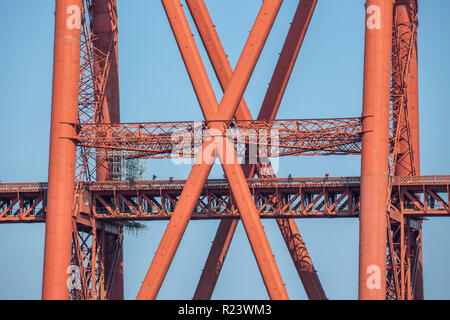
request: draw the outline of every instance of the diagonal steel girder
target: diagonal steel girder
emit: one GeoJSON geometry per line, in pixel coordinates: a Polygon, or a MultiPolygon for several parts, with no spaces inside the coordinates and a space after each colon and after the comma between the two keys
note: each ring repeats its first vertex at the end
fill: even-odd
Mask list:
{"type": "MultiPolygon", "coordinates": [[[[273,75],[257,120],[273,120],[276,116],[282,98],[311,19],[318,0],[304,0],[299,2],[297,9],[273,75]]],[[[222,89],[226,90],[233,74],[232,69],[208,11],[203,0],[186,0],[187,4],[212,64],[222,89]]],[[[327,299],[310,257],[297,226],[294,220],[277,219],[280,230],[290,253],[306,292],[310,299],[327,299]]],[[[203,300],[211,298],[216,283],[237,226],[238,220],[223,219],[219,226],[193,299],[203,300]]],[[[235,115],[236,120],[252,120],[251,114],[244,99],[242,99],[235,115]]],[[[244,164],[243,169],[247,178],[252,178],[255,173],[255,165],[244,164]]]]}
{"type": "MultiPolygon", "coordinates": [[[[286,290],[252,198],[243,172],[233,148],[229,148],[225,154],[223,148],[216,147],[216,140],[223,137],[214,137],[209,141],[205,141],[196,159],[183,191],[138,294],[137,299],[154,299],[157,295],[189,220],[214,161],[217,152],[228,180],[259,268],[271,299],[289,299],[286,290]],[[231,161],[226,161],[231,155],[231,161]]],[[[262,5],[237,65],[231,81],[219,105],[217,102],[181,4],[178,0],[161,0],[167,15],[176,39],[204,116],[207,121],[221,121],[213,127],[224,134],[227,127],[226,122],[233,118],[277,14],[283,0],[264,1],[262,5]]]]}

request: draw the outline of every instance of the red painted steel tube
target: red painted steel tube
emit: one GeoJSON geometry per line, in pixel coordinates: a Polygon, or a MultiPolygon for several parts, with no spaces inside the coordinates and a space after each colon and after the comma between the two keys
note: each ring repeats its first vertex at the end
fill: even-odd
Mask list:
{"type": "MultiPolygon", "coordinates": [[[[222,89],[225,92],[230,82],[233,75],[233,71],[217,33],[213,23],[203,0],[187,0],[186,2],[195,23],[199,32],[208,55],[222,89]]],[[[253,119],[244,98],[241,101],[235,114],[236,119],[246,120],[253,119]]]]}
{"type": "MultiPolygon", "coordinates": [[[[94,35],[93,44],[94,48],[95,68],[94,72],[103,72],[106,63],[110,62],[109,71],[107,74],[107,78],[102,80],[106,81],[105,90],[105,98],[102,109],[105,123],[120,123],[120,117],[119,81],[118,69],[117,20],[116,4],[116,0],[98,0],[93,2],[91,10],[92,14],[92,31],[94,35]],[[109,54],[109,60],[105,59],[109,54]]],[[[96,86],[101,86],[101,83],[97,83],[96,86]]],[[[101,81],[101,77],[95,80],[101,81]]]]}
{"type": "MultiPolygon", "coordinates": [[[[274,82],[283,78],[283,85],[270,87],[271,96],[273,97],[275,88],[280,89],[278,103],[266,104],[260,116],[268,116],[270,121],[275,118],[280,101],[297,57],[317,1],[300,1],[280,56],[283,61],[278,63],[273,76],[274,82]],[[270,108],[276,109],[271,112],[270,108]]],[[[223,90],[226,89],[233,73],[232,69],[208,11],[203,0],[186,0],[187,4],[199,32],[212,64],[223,90]]],[[[222,220],[219,226],[193,299],[200,300],[210,299],[219,275],[237,225],[238,220],[222,220]]],[[[288,222],[277,220],[284,239],[290,250],[294,262],[310,299],[327,299],[313,266],[307,250],[302,241],[301,236],[294,220],[288,222]],[[308,267],[305,269],[305,261],[308,261],[308,267]]],[[[236,120],[252,120],[251,115],[243,98],[235,115],[236,120]]],[[[250,178],[254,176],[254,166],[244,166],[245,177],[250,178]]]]}
{"type": "MultiPolygon", "coordinates": [[[[411,131],[411,146],[412,144],[414,166],[416,175],[420,175],[420,148],[419,125],[419,109],[418,68],[418,56],[417,33],[416,29],[415,43],[414,41],[410,64],[410,69],[408,81],[408,94],[408,112],[409,120],[411,131]]],[[[416,1],[411,0],[412,6],[418,5],[416,1]]],[[[411,16],[408,16],[408,20],[412,18],[411,16]]],[[[416,14],[419,9],[416,7],[416,14]]]]}
{"type": "Polygon", "coordinates": [[[279,271],[273,254],[258,213],[241,167],[235,153],[232,162],[227,161],[229,154],[225,154],[222,148],[217,148],[217,152],[221,161],[223,168],[232,191],[233,198],[237,205],[239,212],[242,221],[249,240],[259,268],[270,298],[278,300],[285,300],[289,299],[288,295],[279,271]]]}
{"type": "Polygon", "coordinates": [[[327,298],[308,251],[297,225],[294,219],[277,219],[277,223],[281,232],[297,271],[309,300],[326,300],[327,298]]]}
{"type": "Polygon", "coordinates": [[[233,119],[247,85],[266,40],[283,0],[264,1],[261,8],[239,59],[236,66],[235,71],[219,105],[219,111],[214,118],[208,120],[224,120],[233,119]],[[260,48],[256,51],[254,48],[260,48]]]}
{"type": "MultiPolygon", "coordinates": [[[[408,73],[407,86],[408,119],[410,128],[410,142],[413,154],[413,164],[409,163],[410,159],[408,156],[405,160],[409,164],[396,166],[396,175],[403,176],[409,174],[409,170],[404,169],[410,165],[414,166],[415,174],[420,176],[420,149],[419,126],[419,110],[418,87],[418,68],[417,35],[417,31],[416,29],[415,39],[411,53],[410,64],[410,68],[408,73]]],[[[395,13],[398,23],[409,25],[412,21],[412,19],[416,19],[417,7],[416,8],[417,2],[413,0],[408,3],[395,5],[395,13]]],[[[419,267],[417,271],[414,296],[415,299],[422,300],[424,296],[423,289],[423,254],[421,249],[418,256],[418,263],[419,267]]],[[[403,34],[401,30],[399,34],[403,34]]],[[[408,32],[408,30],[403,31],[408,32]]]]}
{"type": "Polygon", "coordinates": [[[110,287],[107,288],[109,292],[109,300],[124,300],[124,275],[123,252],[123,245],[117,249],[118,236],[110,233],[106,233],[104,241],[104,256],[105,261],[104,262],[105,274],[108,275],[113,271],[113,276],[111,280],[110,287]],[[117,261],[114,261],[114,254],[117,253],[117,261]],[[112,266],[116,269],[111,270],[112,266]],[[117,252],[115,251],[120,250],[117,252]]]}
{"type": "MultiPolygon", "coordinates": [[[[245,228],[269,294],[272,299],[287,299],[288,297],[269,245],[250,194],[245,177],[240,166],[236,160],[231,164],[225,164],[223,150],[219,149],[219,153],[224,170],[232,186],[233,194],[243,220],[245,228]]],[[[258,58],[260,52],[255,51],[253,55],[244,53],[253,53],[246,48],[259,45],[262,48],[271,26],[276,15],[277,9],[270,23],[264,22],[264,19],[257,19],[236,68],[236,72],[232,76],[231,81],[230,76],[231,68],[228,63],[228,75],[224,74],[221,83],[222,87],[226,88],[223,99],[219,107],[219,111],[224,111],[224,119],[229,119],[231,115],[227,106],[235,106],[241,101],[240,105],[241,111],[236,117],[244,116],[252,119],[244,100],[240,98],[233,100],[233,98],[242,97],[247,82],[258,58]],[[247,74],[239,72],[244,65],[251,65],[252,67],[247,74]],[[245,86],[232,87],[234,83],[245,83],[245,86]],[[239,93],[234,96],[234,89],[239,93]],[[221,107],[223,104],[227,108],[221,107]],[[255,37],[252,37],[254,31],[255,37]]],[[[263,6],[258,17],[262,17],[261,13],[271,12],[263,6]]],[[[220,51],[218,60],[223,62],[223,54],[220,58],[220,51]]],[[[230,235],[224,236],[231,241],[230,235]]],[[[235,227],[232,222],[230,228],[235,227]]],[[[207,12],[203,9],[203,13],[207,12]]]]}
{"type": "MultiPolygon", "coordinates": [[[[407,74],[407,98],[408,120],[410,128],[410,142],[413,154],[413,164],[410,163],[410,157],[405,157],[402,161],[408,162],[403,165],[397,164],[395,174],[400,176],[409,175],[410,171],[406,169],[412,165],[415,169],[416,175],[420,175],[420,153],[419,132],[418,91],[418,71],[417,48],[417,38],[415,38],[411,52],[411,56],[409,66],[409,71],[407,74]]],[[[409,8],[411,4],[406,3],[404,4],[397,4],[395,7],[395,13],[399,29],[400,36],[404,34],[409,35],[410,33],[410,25],[416,17],[413,8],[409,8]]],[[[409,41],[409,38],[404,37],[404,41],[409,41]]],[[[406,56],[409,52],[402,52],[406,56]]],[[[399,150],[401,153],[406,151],[399,150]]]]}
{"type": "MultiPolygon", "coordinates": [[[[408,70],[405,74],[407,78],[406,83],[407,100],[405,101],[408,112],[408,122],[410,130],[410,137],[405,130],[400,139],[411,144],[413,155],[413,164],[410,156],[402,157],[399,155],[408,154],[409,150],[409,146],[405,143],[400,144],[398,152],[399,156],[395,168],[395,175],[404,176],[410,175],[413,171],[412,167],[416,168],[419,153],[414,150],[418,148],[418,110],[417,106],[418,102],[417,87],[417,71],[416,42],[414,42],[410,53],[410,49],[408,45],[399,45],[401,48],[392,48],[396,51],[399,51],[398,55],[401,57],[409,56],[411,54],[408,70]]],[[[399,42],[404,42],[409,43],[412,34],[411,29],[411,25],[416,17],[409,3],[406,2],[402,3],[396,3],[394,9],[394,15],[398,36],[400,38],[399,42]]],[[[398,76],[392,78],[393,87],[402,87],[403,77],[398,76]]],[[[400,133],[407,124],[405,123],[396,130],[400,133]]]]}
{"type": "Polygon", "coordinates": [[[212,296],[215,287],[227,254],[238,223],[238,219],[222,219],[219,224],[218,228],[203,269],[194,295],[193,300],[210,300],[212,296]]]}
{"type": "MultiPolygon", "coordinates": [[[[419,122],[419,92],[418,59],[417,30],[411,58],[408,85],[408,102],[409,100],[408,112],[411,131],[411,142],[413,153],[413,163],[416,175],[421,175],[420,162],[420,145],[419,122]]],[[[423,251],[421,247],[418,256],[418,268],[416,278],[414,297],[417,300],[424,300],[423,267],[423,251]]],[[[422,234],[420,237],[420,241],[422,241],[422,234]]],[[[413,4],[417,6],[417,1],[413,4]]],[[[416,7],[416,13],[419,9],[416,7]]]]}
{"type": "Polygon", "coordinates": [[[359,299],[385,299],[386,267],[386,247],[387,235],[386,208],[388,189],[388,146],[389,124],[390,76],[392,39],[393,0],[366,0],[366,24],[363,105],[363,122],[361,172],[361,204],[360,227],[359,262],[359,299]]]}
{"type": "Polygon", "coordinates": [[[47,218],[46,223],[42,299],[68,299],[68,291],[67,280],[69,276],[67,272],[70,265],[72,242],[72,206],[74,202],[74,189],[76,146],[75,141],[70,138],[75,136],[75,126],[77,120],[80,58],[81,24],[81,16],[82,0],[56,0],[53,86],[50,143],[49,164],[47,218]]]}
{"type": "Polygon", "coordinates": [[[200,105],[208,105],[208,108],[202,108],[203,115],[205,119],[212,119],[214,115],[218,112],[218,104],[205,68],[188,23],[183,11],[182,5],[179,0],[162,0],[163,5],[167,16],[176,39],[178,47],[182,55],[183,60],[188,71],[189,76],[200,105]]]}
{"type": "MultiPolygon", "coordinates": [[[[118,70],[117,26],[116,15],[116,0],[99,0],[93,2],[91,10],[92,14],[92,31],[94,36],[93,43],[93,47],[94,73],[99,76],[95,78],[96,84],[96,88],[105,88],[104,97],[102,105],[101,117],[98,121],[104,123],[120,123],[119,85],[118,70]],[[108,73],[104,72],[105,68],[108,68],[108,73]]],[[[96,176],[98,181],[104,181],[111,180],[111,175],[109,166],[103,149],[98,149],[99,153],[96,156],[97,167],[96,176]]],[[[98,94],[97,98],[101,98],[98,94]]]]}
{"type": "MultiPolygon", "coordinates": [[[[107,78],[102,81],[106,81],[104,101],[102,105],[102,115],[101,122],[106,123],[120,123],[120,106],[119,91],[118,58],[117,27],[117,4],[116,0],[97,0],[92,3],[92,31],[95,36],[93,40],[95,73],[103,73],[106,63],[109,63],[109,70],[107,74],[107,78]],[[109,54],[109,60],[104,59],[109,54]]],[[[110,299],[115,300],[124,300],[123,259],[123,249],[121,249],[119,257],[110,288],[110,299]]],[[[96,170],[97,181],[104,181],[111,180],[111,170],[107,162],[105,155],[98,154],[96,158],[97,162],[97,172],[96,170]]],[[[114,248],[116,235],[107,235],[105,238],[105,247],[107,252],[114,248]]],[[[107,254],[105,260],[105,269],[109,269],[112,263],[111,256],[107,254]]],[[[102,87],[102,83],[97,83],[97,88],[102,87]]],[[[95,79],[99,82],[99,78],[95,79]]]]}
{"type": "Polygon", "coordinates": [[[409,103],[408,110],[411,132],[411,141],[413,153],[414,165],[416,175],[420,175],[420,146],[419,123],[419,111],[418,68],[417,38],[413,50],[411,59],[410,68],[408,90],[408,99],[409,103]]]}
{"type": "Polygon", "coordinates": [[[274,119],[279,107],[296,61],[305,36],[317,3],[317,0],[301,0],[297,8],[282,51],[281,53],[264,99],[258,117],[259,120],[267,120],[274,119]]]}
{"type": "MultiPolygon", "coordinates": [[[[227,88],[233,74],[233,71],[229,63],[224,49],[219,39],[213,23],[209,15],[204,1],[192,0],[186,0],[187,4],[199,32],[208,54],[210,60],[214,68],[215,72],[223,91],[227,88]]],[[[229,219],[220,221],[219,226],[200,278],[199,283],[193,297],[194,300],[205,300],[210,299],[217,281],[219,274],[227,253],[239,220],[229,219]]],[[[235,113],[235,119],[251,119],[252,117],[244,98],[243,97],[235,113]]]]}
{"type": "MultiPolygon", "coordinates": [[[[268,34],[281,4],[281,0],[264,3],[245,46],[229,88],[225,93],[221,103],[223,111],[219,116],[216,111],[220,108],[213,109],[218,103],[214,104],[215,97],[196,47],[180,2],[176,0],[164,0],[162,1],[190,76],[204,115],[207,120],[231,120],[237,108],[268,34]],[[191,69],[195,65],[201,69],[191,69]],[[210,114],[213,119],[209,119],[210,114]]],[[[191,183],[183,191],[180,198],[185,198],[185,205],[181,205],[180,201],[176,207],[168,226],[137,297],[139,299],[155,299],[175,253],[202,188],[212,166],[205,163],[198,163],[198,157],[186,184],[191,183]],[[200,176],[194,172],[199,171],[200,176]]],[[[278,297],[276,292],[270,296],[278,297]]]]}
{"type": "MultiPolygon", "coordinates": [[[[137,299],[155,299],[158,293],[172,260],[174,256],[203,187],[202,181],[206,181],[213,164],[207,164],[202,161],[201,157],[197,157],[182,193],[153,259],[149,269],[138,293],[137,299]]],[[[166,0],[162,2],[191,80],[195,92],[200,105],[207,104],[210,108],[201,108],[205,118],[211,117],[218,109],[217,102],[199,53],[194,40],[180,2],[176,0],[166,0]]],[[[207,142],[202,145],[207,146],[213,142],[207,142]]],[[[213,148],[214,154],[210,155],[215,158],[215,148],[213,148]]]]}
{"type": "MultiPolygon", "coordinates": [[[[155,299],[163,282],[180,242],[199,197],[203,188],[202,180],[205,182],[213,165],[204,165],[201,157],[198,157],[193,167],[178,201],[177,205],[168,224],[145,278],[137,295],[137,300],[146,299],[155,299]]],[[[215,159],[215,152],[211,154],[211,159],[215,159]]]]}

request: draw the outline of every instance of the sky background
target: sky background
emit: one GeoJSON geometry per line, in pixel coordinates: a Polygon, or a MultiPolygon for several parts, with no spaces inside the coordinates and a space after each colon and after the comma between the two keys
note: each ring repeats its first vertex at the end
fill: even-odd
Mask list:
{"type": "MultiPolygon", "coordinates": [[[[0,35],[3,45],[0,55],[0,181],[5,182],[47,182],[52,77],[54,8],[54,0],[0,0],[0,35]]],[[[362,107],[364,24],[364,0],[319,0],[318,4],[278,114],[279,119],[361,116],[362,107]]],[[[121,122],[202,120],[200,109],[160,0],[118,0],[121,122]]],[[[450,161],[448,121],[450,117],[450,79],[450,63],[448,57],[450,50],[448,15],[450,4],[448,0],[419,0],[420,13],[419,42],[421,171],[423,175],[450,174],[449,165],[450,161]]],[[[358,219],[304,219],[297,222],[327,295],[331,299],[356,299],[358,271],[358,219]]],[[[45,224],[0,224],[0,299],[40,299],[42,277],[45,224]]],[[[193,295],[219,221],[194,221],[189,224],[158,297],[162,299],[190,299],[193,295]]],[[[268,299],[267,294],[244,230],[240,222],[214,293],[213,299],[268,299]]],[[[434,218],[423,224],[425,299],[450,299],[450,218],[434,218]]],[[[205,0],[232,66],[236,64],[261,4],[261,0],[205,0]]],[[[257,115],[298,2],[294,0],[285,0],[248,86],[245,97],[253,116],[257,115]]],[[[125,299],[135,299],[168,221],[147,223],[148,229],[136,235],[126,234],[124,245],[125,299]]],[[[278,177],[306,177],[313,176],[358,176],[360,172],[360,156],[316,157],[281,158],[278,177]]],[[[291,299],[306,299],[305,293],[275,221],[264,219],[263,224],[291,299]]],[[[175,165],[169,160],[147,160],[146,177],[156,175],[157,179],[186,178],[190,170],[190,165],[175,165]]],[[[222,94],[203,49],[200,49],[219,102],[222,94]]],[[[214,166],[210,178],[223,178],[221,166],[214,166]]],[[[200,39],[192,23],[190,24],[199,45],[200,39]]]]}

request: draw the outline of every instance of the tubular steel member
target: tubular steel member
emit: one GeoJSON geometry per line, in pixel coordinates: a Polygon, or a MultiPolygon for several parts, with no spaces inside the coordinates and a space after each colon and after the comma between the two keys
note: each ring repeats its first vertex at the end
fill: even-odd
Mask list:
{"type": "Polygon", "coordinates": [[[287,293],[271,249],[257,210],[253,200],[243,172],[235,153],[231,163],[226,160],[229,155],[223,153],[222,148],[217,148],[217,152],[221,161],[226,176],[232,190],[233,198],[237,205],[241,219],[245,229],[259,268],[270,298],[278,300],[284,299],[288,299],[287,293]]]}
{"type": "Polygon", "coordinates": [[[258,120],[271,120],[275,119],[294,66],[312,17],[318,0],[300,0],[288,33],[286,39],[264,99],[258,116],[258,120]]]}
{"type": "MultiPolygon", "coordinates": [[[[392,113],[391,161],[390,176],[414,176],[420,174],[418,101],[417,48],[417,29],[418,25],[417,16],[418,8],[416,0],[397,0],[394,4],[392,63],[392,86],[391,91],[392,113]]],[[[388,220],[388,229],[387,284],[386,299],[423,299],[422,219],[413,219],[415,228],[410,226],[410,218],[404,216],[404,210],[397,220],[390,216],[388,220]]],[[[408,193],[409,200],[416,198],[415,193],[408,193]]],[[[400,205],[404,207],[404,200],[401,195],[400,200],[400,205]]],[[[396,210],[390,203],[390,209],[391,213],[396,210]]]]}
{"type": "MultiPolygon", "coordinates": [[[[89,207],[86,203],[91,202],[80,189],[83,180],[90,181],[97,179],[104,182],[108,177],[108,169],[103,160],[95,155],[92,147],[87,147],[78,143],[76,163],[76,202],[72,209],[73,223],[73,238],[72,263],[71,270],[79,270],[81,288],[70,285],[69,298],[74,299],[123,299],[123,276],[120,283],[121,267],[121,248],[116,245],[121,229],[117,229],[111,226],[100,231],[102,224],[97,222],[89,207]],[[116,277],[105,277],[105,273],[116,277]]],[[[78,115],[78,123],[77,128],[82,128],[88,124],[93,126],[102,122],[119,122],[117,68],[117,42],[117,16],[115,0],[84,0],[81,15],[81,58],[79,66],[78,115]],[[112,109],[109,113],[108,102],[112,109]]]]}
{"type": "MultiPolygon", "coordinates": [[[[297,57],[317,1],[313,0],[300,1],[285,42],[268,91],[261,110],[258,119],[274,120],[285,89],[297,57]]],[[[225,91],[231,79],[233,72],[213,23],[204,2],[200,0],[187,0],[187,4],[201,37],[222,88],[225,91]]],[[[325,295],[299,231],[294,220],[286,221],[277,219],[279,226],[309,298],[314,299],[326,299],[325,295]]],[[[237,225],[238,220],[222,220],[219,226],[193,299],[210,299],[219,275],[237,225]]],[[[244,99],[242,99],[235,116],[236,120],[253,120],[244,99]]],[[[243,164],[244,173],[247,178],[253,177],[255,172],[255,165],[243,164]]]]}
{"type": "MultiPolygon", "coordinates": [[[[410,68],[408,80],[409,81],[408,86],[408,111],[410,126],[411,137],[410,137],[412,148],[413,154],[413,158],[415,170],[416,175],[420,175],[420,145],[419,122],[419,104],[418,61],[417,29],[416,28],[414,39],[411,55],[410,68]]],[[[416,0],[414,0],[415,4],[415,8],[412,9],[415,11],[415,18],[418,26],[417,17],[417,13],[418,9],[416,0]]]]}
{"type": "Polygon", "coordinates": [[[410,94],[414,91],[413,87],[417,87],[417,72],[412,79],[410,70],[415,69],[411,65],[415,60],[417,65],[417,61],[413,58],[415,52],[417,29],[417,7],[413,4],[416,0],[407,1],[399,1],[395,3],[393,20],[392,55],[392,81],[391,96],[392,108],[391,115],[392,129],[390,145],[390,175],[416,175],[417,161],[419,154],[417,150],[419,146],[418,135],[417,92],[413,93],[410,102],[410,94]],[[413,124],[415,128],[413,140],[412,131],[413,124]]]}
{"type": "Polygon", "coordinates": [[[418,9],[416,0],[396,0],[394,8],[393,35],[392,64],[392,101],[394,130],[393,135],[399,135],[398,140],[397,160],[395,166],[394,174],[399,176],[414,175],[420,175],[419,128],[418,97],[418,72],[417,49],[417,30],[418,26],[417,13],[418,9]]]}
{"type": "Polygon", "coordinates": [[[119,261],[122,245],[122,232],[121,227],[101,221],[92,216],[90,217],[85,216],[73,221],[74,234],[73,243],[72,270],[77,270],[79,277],[79,286],[75,285],[77,283],[69,283],[71,287],[69,294],[70,298],[74,300],[92,300],[121,299],[117,295],[120,291],[112,289],[113,278],[116,276],[115,271],[119,269],[115,267],[119,261]],[[116,238],[114,241],[111,237],[116,238]]]}
{"type": "Polygon", "coordinates": [[[390,79],[391,61],[393,4],[392,0],[366,0],[365,54],[363,101],[363,122],[361,172],[361,203],[360,226],[359,263],[359,299],[381,300],[385,299],[386,267],[386,251],[387,233],[386,210],[388,190],[388,153],[389,119],[390,79]]]}
{"type": "Polygon", "coordinates": [[[105,74],[94,77],[99,83],[96,84],[98,88],[104,87],[104,97],[101,110],[102,123],[120,123],[120,117],[119,81],[118,72],[118,31],[117,24],[118,20],[117,11],[117,0],[97,0],[92,2],[92,26],[95,64],[96,68],[95,73],[100,73],[105,74]]]}
{"type": "MultiPolygon", "coordinates": [[[[222,91],[225,91],[229,84],[233,75],[233,71],[226,57],[225,51],[219,39],[214,26],[208,12],[205,4],[203,0],[186,0],[186,2],[192,17],[200,34],[201,38],[213,67],[222,89],[222,91]],[[210,50],[212,46],[214,49],[210,50]]],[[[235,116],[236,119],[251,119],[251,114],[244,98],[243,98],[238,106],[235,116]]]]}
{"type": "MultiPolygon", "coordinates": [[[[281,1],[264,1],[240,58],[232,80],[219,106],[217,103],[199,54],[180,3],[176,1],[162,0],[192,82],[206,120],[220,120],[224,122],[214,127],[222,132],[227,128],[225,122],[231,120],[234,115],[253,70],[281,4],[281,1]]],[[[155,298],[180,241],[201,191],[203,185],[212,166],[212,161],[215,157],[215,149],[207,155],[207,161],[201,161],[202,153],[213,143],[213,148],[217,148],[215,138],[210,142],[205,142],[186,183],[190,187],[184,189],[145,279],[138,294],[138,299],[155,298]],[[197,170],[199,175],[194,174],[197,170]]],[[[225,165],[224,159],[231,155],[236,160],[236,155],[234,149],[225,156],[219,147],[218,152],[228,179],[233,186],[233,193],[238,203],[250,242],[271,299],[288,299],[287,294],[272,253],[255,208],[240,166],[237,161],[233,162],[230,167],[225,165]]]]}
{"type": "MultiPolygon", "coordinates": [[[[98,95],[102,103],[94,124],[103,123],[115,124],[120,123],[119,77],[118,74],[118,53],[117,0],[98,0],[92,2],[92,6],[91,10],[92,16],[91,20],[93,36],[94,72],[95,88],[100,91],[98,95]]],[[[123,248],[121,245],[116,249],[119,237],[112,234],[107,234],[103,242],[105,253],[104,267],[107,273],[112,275],[109,280],[107,297],[114,300],[123,300],[124,296],[123,269],[123,248]]],[[[98,152],[96,159],[97,170],[96,171],[97,181],[104,181],[111,180],[111,167],[109,166],[106,153],[98,152]]]]}
{"type": "Polygon", "coordinates": [[[48,201],[45,240],[42,299],[68,299],[67,272],[70,265],[72,244],[72,207],[74,203],[74,186],[75,172],[76,142],[69,138],[75,136],[75,126],[77,122],[78,90],[80,55],[82,0],[62,0],[56,1],[55,18],[55,35],[52,108],[50,139],[48,201]]]}
{"type": "Polygon", "coordinates": [[[106,288],[106,299],[115,300],[124,300],[124,276],[123,253],[123,230],[120,230],[120,234],[117,235],[109,232],[105,234],[105,238],[103,243],[104,247],[104,265],[106,280],[105,278],[106,288]]]}
{"type": "MultiPolygon", "coordinates": [[[[155,299],[157,295],[187,225],[189,219],[202,188],[202,185],[195,180],[206,180],[213,165],[206,166],[201,164],[201,158],[199,157],[194,164],[182,193],[179,198],[179,202],[168,225],[139,292],[136,299],[155,299]]],[[[201,61],[200,55],[196,49],[195,43],[193,39],[179,1],[162,1],[165,10],[187,69],[191,68],[197,72],[190,73],[190,75],[198,101],[215,101],[214,93],[210,90],[198,90],[196,86],[205,87],[210,86],[206,71],[199,72],[204,67],[201,61]]],[[[202,110],[204,117],[212,117],[215,110],[202,110]]]]}
{"type": "MultiPolygon", "coordinates": [[[[103,0],[99,1],[93,1],[90,10],[92,15],[91,22],[93,37],[92,43],[93,47],[94,75],[95,86],[101,104],[95,116],[95,124],[102,123],[120,123],[120,118],[118,64],[118,49],[117,42],[118,38],[117,23],[116,0],[103,0]]],[[[105,152],[98,152],[96,157],[97,163],[97,168],[96,175],[98,181],[103,181],[110,180],[110,170],[105,152]]],[[[102,148],[96,151],[104,151],[102,148]]]]}

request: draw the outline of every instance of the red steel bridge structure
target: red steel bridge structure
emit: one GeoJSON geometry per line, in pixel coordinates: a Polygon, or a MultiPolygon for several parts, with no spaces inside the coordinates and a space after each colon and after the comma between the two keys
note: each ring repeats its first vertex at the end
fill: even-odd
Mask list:
{"type": "Polygon", "coordinates": [[[123,299],[123,221],[170,220],[136,298],[155,300],[189,221],[203,219],[219,219],[220,223],[193,298],[210,300],[238,222],[242,222],[270,298],[280,300],[289,298],[260,219],[275,219],[309,299],[328,299],[294,218],[359,218],[359,299],[423,299],[422,223],[425,218],[450,216],[450,176],[420,176],[417,48],[418,0],[366,0],[363,110],[361,117],[326,119],[300,119],[278,120],[276,115],[318,0],[300,0],[257,118],[253,120],[243,95],[283,0],[264,0],[238,62],[233,71],[203,0],[185,1],[224,93],[222,100],[217,101],[180,0],[161,0],[204,117],[204,121],[129,123],[121,123],[119,102],[117,9],[116,0],[56,0],[53,85],[48,183],[0,183],[0,223],[46,223],[42,299],[123,299]],[[124,150],[133,158],[157,158],[190,157],[195,159],[188,180],[112,181],[109,153],[124,150]],[[268,157],[312,155],[361,155],[361,177],[277,178],[268,157]],[[207,180],[216,156],[220,160],[226,179],[207,180]],[[80,286],[68,286],[68,272],[72,266],[78,267],[80,286]],[[266,153],[254,156],[248,151],[255,147],[265,147],[266,153]],[[276,140],[269,132],[277,131],[276,140]]]}

